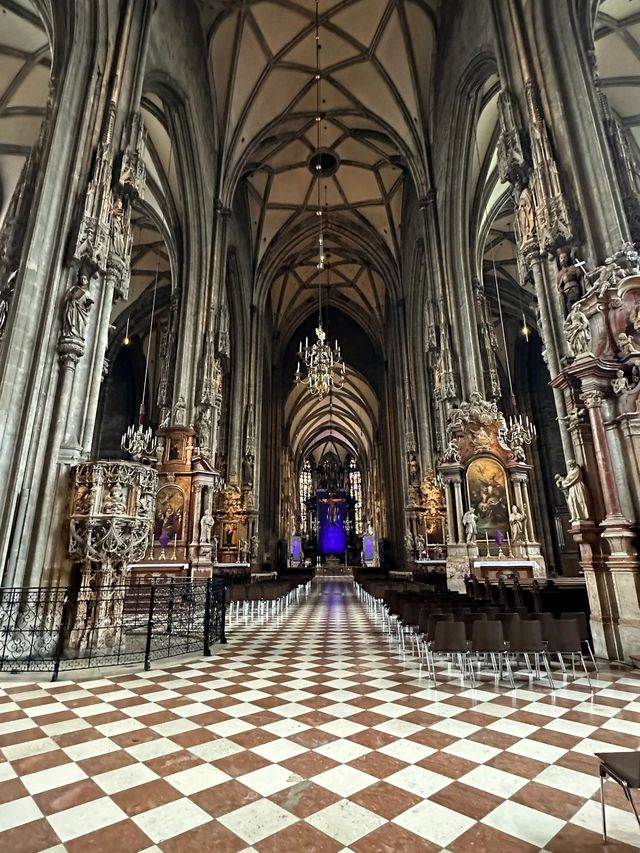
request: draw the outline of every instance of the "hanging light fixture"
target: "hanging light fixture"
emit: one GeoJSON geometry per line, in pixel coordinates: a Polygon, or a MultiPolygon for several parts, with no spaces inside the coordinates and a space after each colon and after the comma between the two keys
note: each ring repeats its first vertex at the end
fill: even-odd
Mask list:
{"type": "Polygon", "coordinates": [[[315,74],[316,90],[316,150],[313,160],[315,165],[317,188],[317,204],[316,213],[319,223],[318,250],[318,262],[316,266],[318,273],[318,324],[315,330],[317,340],[310,345],[306,337],[304,347],[300,341],[298,353],[299,361],[295,376],[295,385],[302,384],[307,386],[311,394],[321,399],[332,391],[341,389],[344,385],[346,369],[337,340],[332,348],[326,341],[326,335],[322,321],[322,291],[321,274],[326,268],[328,273],[324,244],[324,220],[320,195],[321,191],[320,182],[322,171],[321,124],[322,119],[320,89],[321,76],[320,65],[319,4],[316,0],[315,31],[316,70],[315,74]],[[306,373],[302,374],[301,367],[306,373]]]}

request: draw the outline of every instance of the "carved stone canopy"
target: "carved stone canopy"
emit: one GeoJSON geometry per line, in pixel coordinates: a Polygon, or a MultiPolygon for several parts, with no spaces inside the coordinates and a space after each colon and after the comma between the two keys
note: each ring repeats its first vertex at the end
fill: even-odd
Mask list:
{"type": "Polygon", "coordinates": [[[154,469],[140,463],[119,461],[101,461],[78,465],[73,470],[73,485],[69,515],[70,521],[69,555],[77,561],[87,564],[99,564],[103,570],[121,569],[128,563],[142,558],[145,553],[152,527],[155,510],[155,498],[158,477],[154,469]]]}

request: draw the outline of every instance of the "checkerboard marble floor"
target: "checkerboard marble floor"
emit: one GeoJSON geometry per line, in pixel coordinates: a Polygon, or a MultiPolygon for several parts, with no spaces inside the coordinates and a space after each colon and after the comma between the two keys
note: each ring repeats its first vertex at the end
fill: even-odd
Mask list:
{"type": "Polygon", "coordinates": [[[552,694],[544,685],[497,688],[489,676],[476,690],[466,689],[443,662],[437,690],[420,676],[415,659],[399,657],[347,581],[317,582],[307,600],[274,618],[231,622],[228,646],[215,656],[153,670],[76,683],[1,683],[0,695],[0,852],[25,853],[172,851],[348,853],[503,851],[633,851],[640,847],[640,834],[617,786],[608,785],[610,844],[601,844],[596,752],[638,748],[640,736],[640,678],[632,672],[600,672],[590,693],[584,680],[567,683],[552,694]]]}

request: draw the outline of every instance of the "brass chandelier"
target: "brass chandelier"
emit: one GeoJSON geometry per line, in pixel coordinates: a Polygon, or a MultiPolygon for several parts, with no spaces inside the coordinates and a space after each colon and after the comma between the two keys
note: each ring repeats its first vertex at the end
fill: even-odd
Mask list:
{"type": "MultiPolygon", "coordinates": [[[[326,342],[326,334],[322,322],[322,286],[320,276],[318,282],[318,324],[315,330],[317,340],[310,345],[306,337],[304,347],[300,341],[298,353],[299,362],[295,374],[295,383],[307,386],[309,393],[321,399],[334,390],[340,390],[344,385],[346,369],[337,340],[333,348],[326,342]],[[304,376],[300,370],[304,367],[304,376]]],[[[320,83],[321,79],[320,62],[319,8],[316,0],[315,30],[316,70],[315,76],[316,86],[316,153],[314,158],[317,184],[317,206],[316,213],[320,226],[318,241],[319,258],[316,267],[320,275],[327,268],[324,250],[324,225],[320,194],[320,181],[322,169],[321,126],[322,117],[321,110],[320,83]]]]}

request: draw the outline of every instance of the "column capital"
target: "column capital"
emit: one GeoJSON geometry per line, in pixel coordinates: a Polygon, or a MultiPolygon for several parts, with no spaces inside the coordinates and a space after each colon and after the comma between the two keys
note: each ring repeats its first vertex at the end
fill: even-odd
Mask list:
{"type": "Polygon", "coordinates": [[[582,398],[585,404],[588,409],[600,409],[603,403],[604,397],[603,391],[595,388],[590,388],[588,389],[583,389],[581,393],[582,398]]]}

